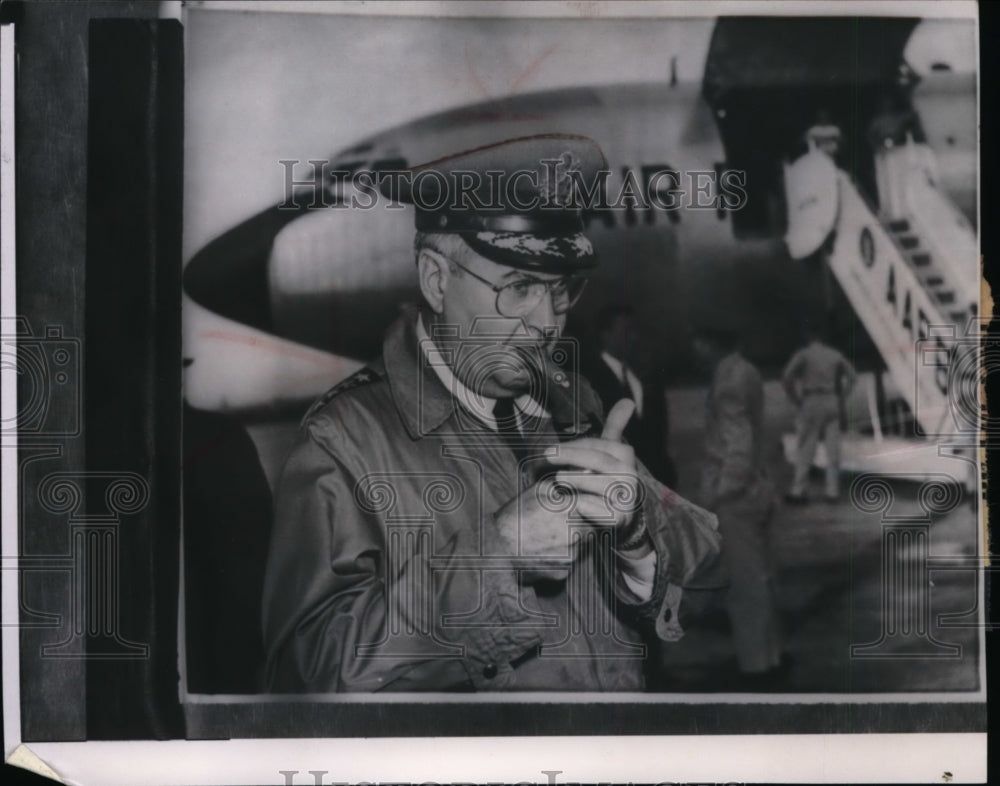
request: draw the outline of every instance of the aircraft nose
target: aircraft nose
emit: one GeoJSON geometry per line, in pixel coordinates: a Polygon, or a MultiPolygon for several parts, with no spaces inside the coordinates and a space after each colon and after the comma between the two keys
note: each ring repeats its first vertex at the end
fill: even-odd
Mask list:
{"type": "Polygon", "coordinates": [[[191,404],[207,409],[267,408],[280,401],[314,397],[379,353],[385,328],[397,317],[400,303],[414,300],[418,294],[412,255],[413,217],[409,208],[364,207],[360,204],[312,209],[270,207],[207,244],[191,258],[184,270],[186,353],[196,360],[186,372],[186,396],[191,404]]]}
{"type": "Polygon", "coordinates": [[[309,212],[291,223],[275,236],[268,264],[269,278],[273,295],[289,297],[326,291],[377,288],[380,282],[399,278],[405,264],[412,261],[413,217],[408,209],[387,210],[381,203],[368,207],[348,203],[309,212]]]}
{"type": "Polygon", "coordinates": [[[390,324],[397,314],[399,303],[413,300],[417,294],[417,282],[412,250],[413,236],[412,208],[387,209],[381,202],[369,208],[349,204],[312,211],[292,222],[276,235],[268,262],[268,286],[275,331],[309,343],[361,358],[378,354],[385,325],[390,324]]]}

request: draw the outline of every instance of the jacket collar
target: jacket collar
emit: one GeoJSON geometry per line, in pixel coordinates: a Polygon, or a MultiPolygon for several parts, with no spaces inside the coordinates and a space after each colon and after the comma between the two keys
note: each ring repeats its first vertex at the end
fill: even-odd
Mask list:
{"type": "Polygon", "coordinates": [[[416,307],[407,306],[398,320],[389,328],[383,346],[383,360],[391,393],[397,410],[411,439],[416,440],[439,428],[455,411],[455,401],[436,374],[423,360],[416,329],[419,312],[416,307]]]}

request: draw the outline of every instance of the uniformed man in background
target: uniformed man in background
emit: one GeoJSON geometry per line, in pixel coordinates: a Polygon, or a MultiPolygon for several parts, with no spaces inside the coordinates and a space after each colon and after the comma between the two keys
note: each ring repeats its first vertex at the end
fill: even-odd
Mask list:
{"type": "Polygon", "coordinates": [[[774,488],[764,468],[762,456],[764,405],[763,385],[758,369],[739,352],[739,331],[728,316],[721,315],[696,327],[695,352],[712,374],[706,402],[705,458],[701,476],[700,503],[717,514],[730,583],[726,598],[726,607],[731,625],[739,673],[733,687],[740,689],[771,689],[783,673],[784,667],[780,626],[775,602],[769,528],[776,504],[774,488]]]}
{"type": "Polygon", "coordinates": [[[482,690],[637,691],[645,687],[645,642],[654,637],[671,642],[683,634],[684,586],[717,584],[719,541],[714,516],[681,499],[655,480],[620,439],[635,404],[619,401],[603,421],[601,404],[588,384],[553,353],[569,311],[597,261],[575,203],[566,200],[565,180],[552,184],[553,160],[589,179],[606,165],[596,143],[580,137],[547,135],[504,142],[415,168],[413,178],[388,184],[391,196],[416,205],[415,253],[422,307],[407,312],[388,330],[380,360],[330,391],[309,412],[280,479],[263,602],[268,686],[272,691],[451,691],[482,690]],[[468,191],[468,174],[485,188],[468,191]]]}
{"type": "Polygon", "coordinates": [[[793,483],[785,499],[792,504],[804,504],[809,501],[806,493],[809,473],[819,441],[823,440],[827,457],[826,468],[825,499],[832,502],[839,498],[841,410],[856,381],[855,369],[839,351],[823,343],[821,330],[810,325],[807,335],[807,345],[794,354],[784,370],[782,381],[785,392],[798,409],[797,422],[797,447],[793,483]]]}
{"type": "Polygon", "coordinates": [[[641,376],[637,370],[638,345],[641,340],[633,308],[618,303],[605,306],[596,314],[593,344],[582,352],[583,370],[587,379],[601,399],[607,412],[621,398],[631,398],[635,403],[635,411],[625,430],[626,441],[635,448],[637,456],[655,477],[670,488],[675,488],[677,483],[677,471],[667,449],[669,434],[669,412],[662,372],[641,376]]]}
{"type": "Polygon", "coordinates": [[[828,110],[822,108],[817,111],[815,123],[807,129],[804,135],[807,148],[814,148],[826,154],[836,161],[838,157],[842,139],[842,134],[840,129],[832,120],[828,110]]]}

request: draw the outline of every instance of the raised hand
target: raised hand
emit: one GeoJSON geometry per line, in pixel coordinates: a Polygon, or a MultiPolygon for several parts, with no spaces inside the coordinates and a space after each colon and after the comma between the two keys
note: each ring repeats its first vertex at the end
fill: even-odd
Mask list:
{"type": "MultiPolygon", "coordinates": [[[[623,526],[628,523],[641,500],[633,448],[621,442],[622,434],[635,409],[634,401],[623,399],[615,404],[609,413],[600,437],[588,437],[562,443],[544,458],[557,470],[527,488],[501,508],[494,517],[495,531],[503,553],[522,556],[568,557],[570,510],[578,524],[580,519],[596,526],[623,526]],[[567,494],[576,498],[567,505],[567,494]]],[[[532,578],[552,578],[546,570],[531,571],[532,578]]]]}

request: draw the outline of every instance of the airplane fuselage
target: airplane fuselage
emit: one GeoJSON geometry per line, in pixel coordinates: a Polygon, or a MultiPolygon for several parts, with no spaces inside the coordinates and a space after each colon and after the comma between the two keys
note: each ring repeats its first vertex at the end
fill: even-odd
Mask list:
{"type": "MultiPolygon", "coordinates": [[[[207,329],[197,321],[228,317],[225,292],[211,304],[188,271],[189,293],[217,314],[191,309],[188,346],[197,346],[198,363],[189,372],[188,392],[206,408],[251,409],[289,400],[307,400],[379,353],[383,331],[397,314],[400,302],[418,299],[412,249],[414,222],[412,207],[391,203],[343,174],[405,169],[465,150],[539,133],[585,135],[598,142],[608,163],[607,202],[584,213],[587,230],[601,263],[570,321],[569,331],[588,339],[587,318],[608,302],[628,303],[635,309],[645,365],[682,379],[694,369],[689,325],[724,316],[741,327],[747,353],[766,368],[777,368],[797,346],[803,321],[818,307],[816,271],[790,259],[783,243],[784,196],[775,185],[782,160],[745,172],[730,162],[718,126],[723,113],[707,105],[700,83],[650,83],[571,88],[526,94],[449,110],[384,131],[314,165],[313,188],[302,191],[289,168],[283,203],[233,230],[191,261],[201,265],[226,242],[237,250],[257,244],[250,267],[261,280],[253,309],[242,303],[234,321],[207,329]],[[284,367],[282,389],[270,389],[264,375],[247,389],[232,391],[210,358],[226,347],[196,338],[250,330],[255,339],[244,344],[271,356],[261,367],[271,374],[284,367]]],[[[970,156],[968,130],[951,128],[962,114],[947,109],[956,101],[968,103],[968,87],[930,90],[923,102],[936,119],[928,130],[931,141],[948,146],[947,154],[962,164],[970,156]]],[[[960,175],[941,183],[958,205],[975,205],[975,183],[960,175]]]]}

